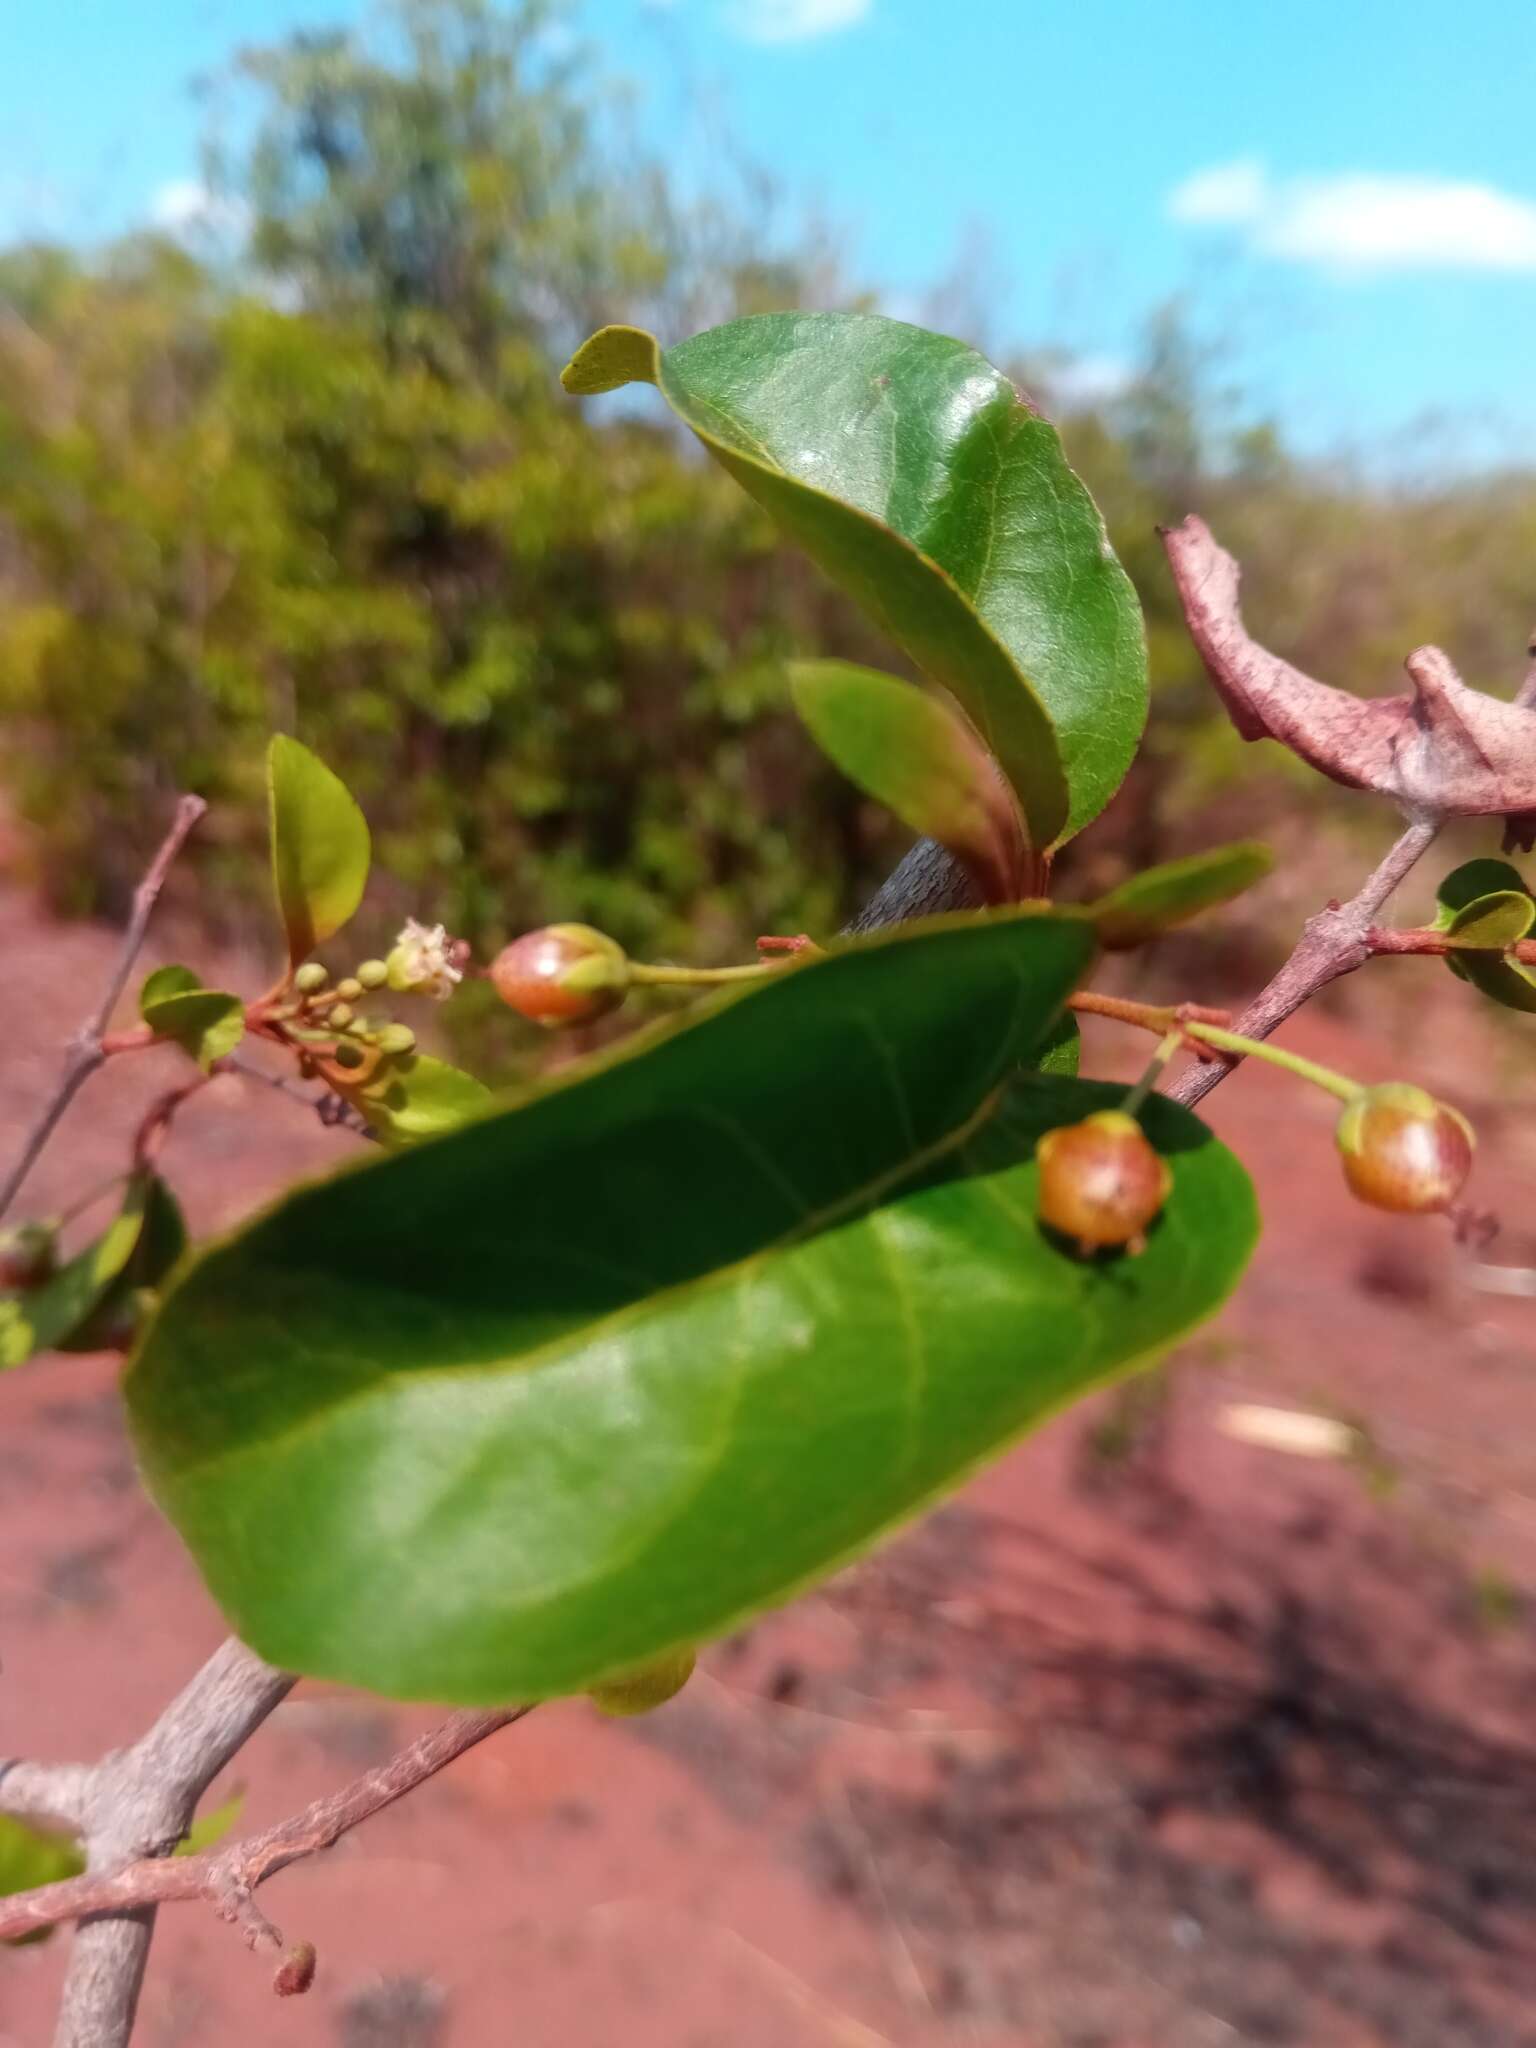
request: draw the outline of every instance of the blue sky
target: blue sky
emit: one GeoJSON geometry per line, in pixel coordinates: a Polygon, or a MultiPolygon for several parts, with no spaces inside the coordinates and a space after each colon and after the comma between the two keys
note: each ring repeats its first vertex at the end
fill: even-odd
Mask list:
{"type": "MultiPolygon", "coordinates": [[[[853,271],[906,312],[948,278],[958,328],[986,306],[991,343],[1065,346],[1084,358],[1086,380],[1108,387],[1125,372],[1149,307],[1183,291],[1203,328],[1230,344],[1233,376],[1302,443],[1428,469],[1445,460],[1536,460],[1536,42],[1524,0],[995,0],[586,0],[577,17],[608,65],[638,82],[641,127],[691,181],[709,178],[722,140],[772,170],[793,202],[816,206],[841,229],[853,271]]],[[[85,241],[175,204],[195,178],[199,114],[185,83],[238,43],[360,13],[349,0],[6,0],[0,8],[0,234],[46,231],[85,241]]]]}

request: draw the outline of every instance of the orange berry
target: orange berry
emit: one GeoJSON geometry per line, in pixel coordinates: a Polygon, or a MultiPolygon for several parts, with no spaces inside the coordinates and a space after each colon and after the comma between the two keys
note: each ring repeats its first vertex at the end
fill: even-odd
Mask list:
{"type": "Polygon", "coordinates": [[[1431,1213],[1449,1208],[1460,1192],[1472,1167],[1476,1137],[1464,1116],[1411,1083],[1387,1083],[1366,1089],[1345,1108],[1335,1132],[1348,1185],[1357,1198],[1375,1207],[1398,1213],[1431,1213]]]}
{"type": "Polygon", "coordinates": [[[1133,1118],[1119,1110],[1094,1113],[1081,1122],[1044,1133],[1035,1149],[1039,1166],[1038,1213],[1043,1224],[1073,1240],[1084,1253],[1123,1245],[1139,1251],[1144,1232],[1160,1212],[1172,1185],[1170,1171],[1133,1118]]]}
{"type": "Polygon", "coordinates": [[[593,928],[579,924],[559,924],[527,933],[504,948],[491,965],[490,977],[501,999],[525,1018],[550,1028],[591,1021],[621,1004],[629,986],[629,960],[615,941],[593,928]]]}

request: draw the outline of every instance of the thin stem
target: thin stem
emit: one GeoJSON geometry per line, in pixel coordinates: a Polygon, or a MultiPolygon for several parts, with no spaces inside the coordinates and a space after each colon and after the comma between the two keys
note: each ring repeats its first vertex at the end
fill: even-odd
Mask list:
{"type": "Polygon", "coordinates": [[[629,972],[631,981],[638,985],[663,986],[686,986],[719,984],[761,979],[777,970],[783,963],[774,959],[748,965],[709,969],[631,962],[629,972]]]}
{"type": "Polygon", "coordinates": [[[1148,1096],[1161,1078],[1168,1062],[1184,1041],[1185,1028],[1176,1024],[1161,1040],[1145,1070],[1124,1098],[1120,1106],[1125,1115],[1135,1117],[1148,1096]]]}
{"type": "MultiPolygon", "coordinates": [[[[297,1861],[333,1846],[343,1835],[417,1788],[469,1749],[533,1711],[531,1703],[505,1709],[460,1711],[405,1747],[389,1761],[262,1832],[192,1857],[143,1856],[71,1879],[0,1899],[0,1941],[87,1915],[137,1913],[167,1903],[203,1899],[212,1901],[225,1918],[242,1918],[251,1893],[265,1881],[297,1861]]],[[[257,1918],[253,1929],[256,1939],[282,1941],[270,1924],[257,1918]]]]}
{"type": "MultiPolygon", "coordinates": [[[[1405,829],[1348,903],[1331,905],[1309,919],[1290,958],[1236,1021],[1236,1032],[1249,1041],[1265,1039],[1286,1019],[1328,983],[1359,968],[1371,955],[1370,936],[1382,907],[1436,837],[1442,822],[1438,815],[1411,815],[1405,829]]],[[[1225,1061],[1188,1068],[1169,1089],[1170,1098],[1192,1106],[1223,1080],[1235,1062],[1225,1061]]]]}
{"type": "Polygon", "coordinates": [[[1292,1052],[1210,1024],[1191,1023],[1183,1027],[1187,1035],[1240,1057],[1256,1057],[1312,1083],[1343,1100],[1350,1101],[1362,1092],[1361,1084],[1292,1052]]]}
{"type": "Polygon", "coordinates": [[[135,893],[131,913],[116,961],[96,1008],[68,1047],[64,1069],[54,1092],[24,1142],[18,1160],[0,1188],[0,1217],[14,1200],[76,1094],[107,1057],[103,1042],[108,1022],[128,980],[146,934],[149,920],[175,858],[207,808],[203,799],[186,794],[178,799],[172,825],[135,893]]]}

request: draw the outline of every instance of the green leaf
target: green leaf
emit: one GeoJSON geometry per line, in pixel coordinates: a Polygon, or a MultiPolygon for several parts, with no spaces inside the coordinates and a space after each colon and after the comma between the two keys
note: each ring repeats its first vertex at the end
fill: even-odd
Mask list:
{"type": "MultiPolygon", "coordinates": [[[[63,1836],[34,1828],[9,1815],[0,1812],[0,1896],[9,1896],[80,1875],[85,1867],[85,1857],[75,1842],[63,1836]]],[[[44,1927],[26,1935],[10,1938],[5,1945],[15,1947],[30,1945],[46,1939],[55,1930],[44,1927]]]]}
{"type": "Polygon", "coordinates": [[[150,997],[147,983],[140,1007],[145,1022],[157,1035],[181,1045],[205,1071],[236,1048],[244,1034],[244,1005],[237,995],[196,987],[150,997]]]}
{"type": "Polygon", "coordinates": [[[894,677],[844,662],[824,661],[791,664],[791,689],[796,709],[820,747],[846,775],[918,833],[935,839],[967,867],[987,902],[1015,901],[1025,892],[1027,840],[1014,796],[972,727],[941,699],[894,677]]]}
{"type": "Polygon", "coordinates": [[[491,1090],[475,1077],[435,1057],[414,1053],[385,1059],[366,1081],[344,1086],[337,1072],[330,1077],[340,1092],[360,1110],[383,1143],[392,1147],[404,1147],[458,1128],[483,1112],[492,1100],[491,1090]]]}
{"type": "Polygon", "coordinates": [[[1497,956],[1527,935],[1536,919],[1536,904],[1528,893],[1522,876],[1511,864],[1491,857],[1468,861],[1443,878],[1437,890],[1437,911],[1432,927],[1454,940],[1458,951],[1445,955],[1449,970],[1500,1005],[1526,1014],[1536,1013],[1536,974],[1518,961],[1497,956]]]}
{"type": "Polygon", "coordinates": [[[297,964],[350,920],[361,899],[369,869],[370,837],[363,814],[341,780],[303,745],[288,736],[276,735],[270,743],[268,761],[271,849],[275,890],[293,964],[297,964]]]}
{"type": "Polygon", "coordinates": [[[140,1238],[153,1179],[138,1175],[129,1182],[122,1210],[103,1233],[63,1266],[43,1286],[21,1293],[0,1295],[0,1370],[22,1364],[37,1353],[63,1347],[88,1320],[128,1266],[140,1238]]]}
{"type": "Polygon", "coordinates": [[[181,1207],[167,1184],[156,1175],[145,1176],[139,1184],[140,1223],[137,1237],[121,1271],[111,1281],[85,1317],[55,1340],[59,1351],[88,1352],[109,1348],[125,1348],[144,1320],[150,1292],[162,1284],[185,1253],[189,1240],[181,1207]]]}
{"type": "Polygon", "coordinates": [[[797,313],[739,319],[658,354],[650,335],[605,329],[579,351],[562,379],[571,391],[606,389],[647,376],[721,464],[968,714],[1019,796],[1032,842],[1039,849],[1081,830],[1119,786],[1139,741],[1147,706],[1146,651],[1140,608],[1085,487],[1067,465],[1055,430],[1029,409],[999,370],[959,342],[879,316],[797,313]]]}
{"type": "Polygon", "coordinates": [[[147,1479],[243,1640],[277,1663],[399,1696],[487,1702],[576,1692],[723,1631],[835,1568],[1057,1407],[1171,1341],[1223,1299],[1251,1248],[1254,1204],[1243,1172],[1188,1113],[1154,1099],[1145,1125],[1172,1158],[1175,1189],[1142,1257],[1081,1261],[1048,1243],[1034,1222],[1033,1147],[1041,1131],[1118,1099],[1121,1091],[1031,1076],[989,1120],[998,1087],[1040,1040],[1093,954],[1083,919],[1018,912],[902,930],[796,967],[653,1033],[447,1138],[298,1193],[185,1272],[127,1374],[126,1399],[147,1479]]]}
{"type": "Polygon", "coordinates": [[[1081,1046],[1081,1036],[1076,1017],[1071,1011],[1064,1011],[1036,1050],[1031,1062],[1035,1071],[1051,1076],[1073,1078],[1078,1075],[1081,1046]]]}
{"type": "Polygon", "coordinates": [[[194,971],[181,964],[168,964],[152,971],[145,979],[139,992],[139,1008],[141,1017],[148,1021],[148,1010],[170,997],[201,989],[202,985],[200,978],[194,971]]]}
{"type": "Polygon", "coordinates": [[[1536,920],[1536,904],[1528,894],[1512,890],[1498,890],[1475,898],[1452,915],[1444,928],[1447,937],[1457,949],[1502,952],[1525,937],[1536,920]]]}
{"type": "Polygon", "coordinates": [[[1268,847],[1256,842],[1241,842],[1166,863],[1139,873],[1089,907],[1102,944],[1111,951],[1136,946],[1246,891],[1271,871],[1274,859],[1268,847]]]}
{"type": "Polygon", "coordinates": [[[1528,893],[1522,876],[1510,863],[1492,858],[1479,858],[1465,863],[1446,875],[1437,887],[1437,912],[1433,925],[1433,929],[1446,930],[1458,915],[1477,899],[1498,892],[1528,893]]]}
{"type": "Polygon", "coordinates": [[[188,1831],[171,1853],[178,1858],[199,1855],[227,1836],[239,1821],[244,1805],[245,1793],[243,1788],[237,1790],[219,1806],[196,1818],[188,1831]]]}

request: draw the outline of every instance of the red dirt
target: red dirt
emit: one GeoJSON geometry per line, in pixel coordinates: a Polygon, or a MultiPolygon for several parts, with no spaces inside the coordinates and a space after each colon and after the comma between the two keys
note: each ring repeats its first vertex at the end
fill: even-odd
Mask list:
{"type": "MultiPolygon", "coordinates": [[[[1255,1169],[1269,1233],[1237,1301],[1164,1378],[1165,1399],[1063,1420],[994,1467],[953,1507],[822,1593],[707,1654],[694,1685],[648,1721],[616,1725],[575,1703],[545,1709],[337,1848],[273,1881],[262,1901],[289,1936],[317,1942],[321,1974],[309,1998],[278,2003],[236,1934],[193,1906],[163,1912],[142,2009],[142,2048],[280,2043],[282,2048],[648,2048],[1019,2044],[1019,2048],[1193,2048],[1245,2042],[1336,2048],[1516,2048],[1536,2040],[1536,1748],[1529,1728],[1536,1650],[1523,1596],[1536,1590],[1536,1461],[1530,1437],[1536,1309],[1476,1292],[1444,1229],[1368,1216],[1345,1198],[1330,1153],[1328,1109],[1272,1075],[1246,1074],[1211,1098],[1209,1118],[1255,1169]],[[1365,1418],[1375,1450],[1364,1465],[1320,1464],[1235,1443],[1217,1424],[1235,1395],[1365,1418]]],[[[138,1490],[120,1431],[110,1358],[49,1360],[7,1381],[0,1451],[0,1752],[83,1757],[136,1733],[220,1636],[220,1624],[177,1545],[138,1490]]],[[[1448,978],[1388,962],[1374,971],[1426,1000],[1394,1008],[1399,1042],[1372,1047],[1338,1014],[1300,1019],[1290,1042],[1371,1078],[1412,1071],[1469,1109],[1485,1133],[1476,1194],[1507,1219],[1491,1259],[1536,1264],[1527,1211],[1536,1123],[1491,1103],[1503,1047],[1448,978]]],[[[112,953],[109,933],[49,927],[16,890],[0,893],[6,1057],[0,1076],[0,1156],[7,1156],[112,953]]],[[[292,1104],[231,1082],[187,1110],[166,1159],[200,1226],[222,1222],[347,1145],[292,1104]]],[[[258,1826],[335,1784],[424,1722],[421,1713],[306,1685],[231,1771],[258,1826]]],[[[128,1059],[91,1083],[23,1205],[38,1211],[116,1165],[137,1111],[174,1068],[174,1054],[128,1059]]],[[[46,2042],[67,1942],[0,1954],[0,2048],[46,2042]]],[[[207,973],[257,979],[251,963],[205,961],[207,973]]]]}

